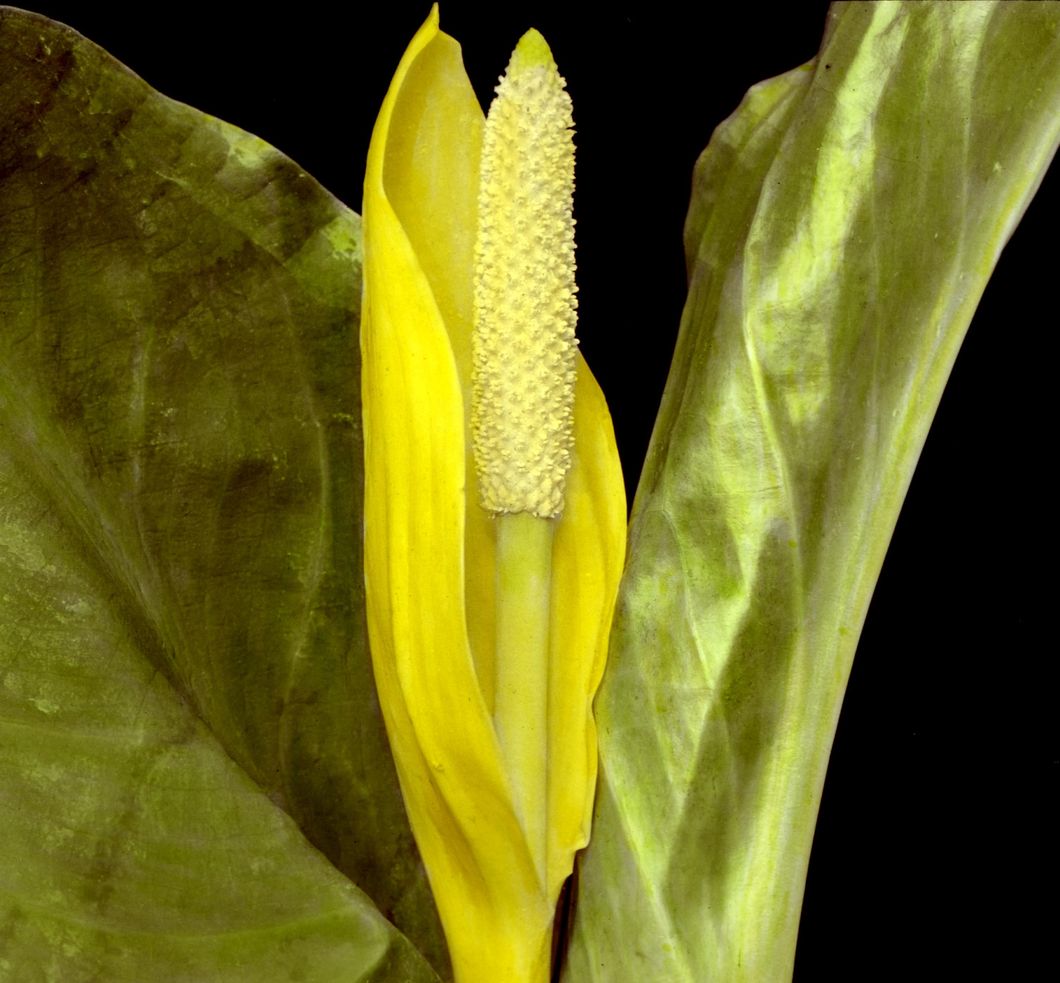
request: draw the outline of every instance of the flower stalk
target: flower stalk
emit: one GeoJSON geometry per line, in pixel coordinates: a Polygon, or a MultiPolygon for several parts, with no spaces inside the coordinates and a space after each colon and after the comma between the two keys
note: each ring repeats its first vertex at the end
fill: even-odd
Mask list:
{"type": "Polygon", "coordinates": [[[497,631],[496,655],[497,673],[494,720],[498,739],[512,783],[515,803],[542,883],[546,880],[547,847],[548,755],[548,691],[550,643],[549,633],[553,536],[552,520],[524,512],[497,516],[496,603],[497,631]]]}

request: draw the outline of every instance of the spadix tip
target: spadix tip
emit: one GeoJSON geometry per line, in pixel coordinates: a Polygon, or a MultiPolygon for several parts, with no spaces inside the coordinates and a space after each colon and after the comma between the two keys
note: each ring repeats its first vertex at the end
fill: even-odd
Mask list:
{"type": "Polygon", "coordinates": [[[509,76],[516,76],[532,69],[541,68],[556,70],[556,65],[549,46],[542,35],[535,29],[530,29],[520,39],[512,55],[508,69],[509,76]]]}

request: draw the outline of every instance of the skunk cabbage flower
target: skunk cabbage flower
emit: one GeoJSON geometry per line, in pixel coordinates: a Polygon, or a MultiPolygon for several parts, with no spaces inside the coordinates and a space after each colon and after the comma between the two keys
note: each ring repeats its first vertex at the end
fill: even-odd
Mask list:
{"type": "Polygon", "coordinates": [[[590,705],[602,674],[625,545],[626,501],[607,404],[574,344],[573,223],[569,216],[573,155],[568,99],[544,39],[532,31],[518,45],[487,124],[463,69],[458,43],[439,31],[436,8],[406,50],[381,110],[371,142],[364,192],[365,285],[362,328],[365,465],[365,568],[369,632],[377,686],[406,806],[436,898],[458,982],[547,981],[553,917],[559,891],[589,833],[598,752],[590,705]]]}

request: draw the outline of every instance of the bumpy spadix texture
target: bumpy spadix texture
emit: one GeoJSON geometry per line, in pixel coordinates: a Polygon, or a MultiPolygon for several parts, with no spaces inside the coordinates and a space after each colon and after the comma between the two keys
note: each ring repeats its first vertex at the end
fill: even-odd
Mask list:
{"type": "Polygon", "coordinates": [[[471,449],[473,279],[483,115],[463,69],[457,43],[439,31],[436,9],[408,47],[380,112],[369,153],[364,195],[365,288],[361,331],[365,457],[365,579],[369,634],[377,686],[407,810],[443,921],[456,979],[462,983],[544,983],[548,978],[554,907],[576,851],[587,843],[598,762],[591,702],[601,677],[625,546],[625,505],[621,471],[606,403],[583,360],[575,351],[573,438],[561,517],[552,520],[551,592],[548,599],[547,788],[544,865],[537,862],[515,804],[510,763],[501,752],[493,719],[497,685],[495,601],[497,520],[483,509],[471,449]]]}
{"type": "Polygon", "coordinates": [[[574,151],[571,101],[548,48],[538,31],[529,31],[519,43],[490,107],[483,135],[479,193],[479,221],[475,258],[475,310],[472,436],[483,507],[492,512],[528,512],[547,518],[562,513],[564,488],[571,461],[577,320],[573,221],[574,151]]]}

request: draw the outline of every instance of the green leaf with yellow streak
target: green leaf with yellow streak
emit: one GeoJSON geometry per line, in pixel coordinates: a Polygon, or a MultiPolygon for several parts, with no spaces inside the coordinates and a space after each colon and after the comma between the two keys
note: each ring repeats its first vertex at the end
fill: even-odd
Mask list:
{"type": "Polygon", "coordinates": [[[1046,171],[1060,133],[1060,4],[883,4],[833,6],[822,50],[812,63],[754,87],[734,115],[719,127],[698,165],[685,239],[690,283],[677,351],[634,507],[629,552],[605,678],[597,705],[602,777],[592,838],[582,866],[565,981],[768,982],[790,980],[805,876],[832,738],[859,633],[897,515],[954,358],[997,257],[1046,171]]]}

